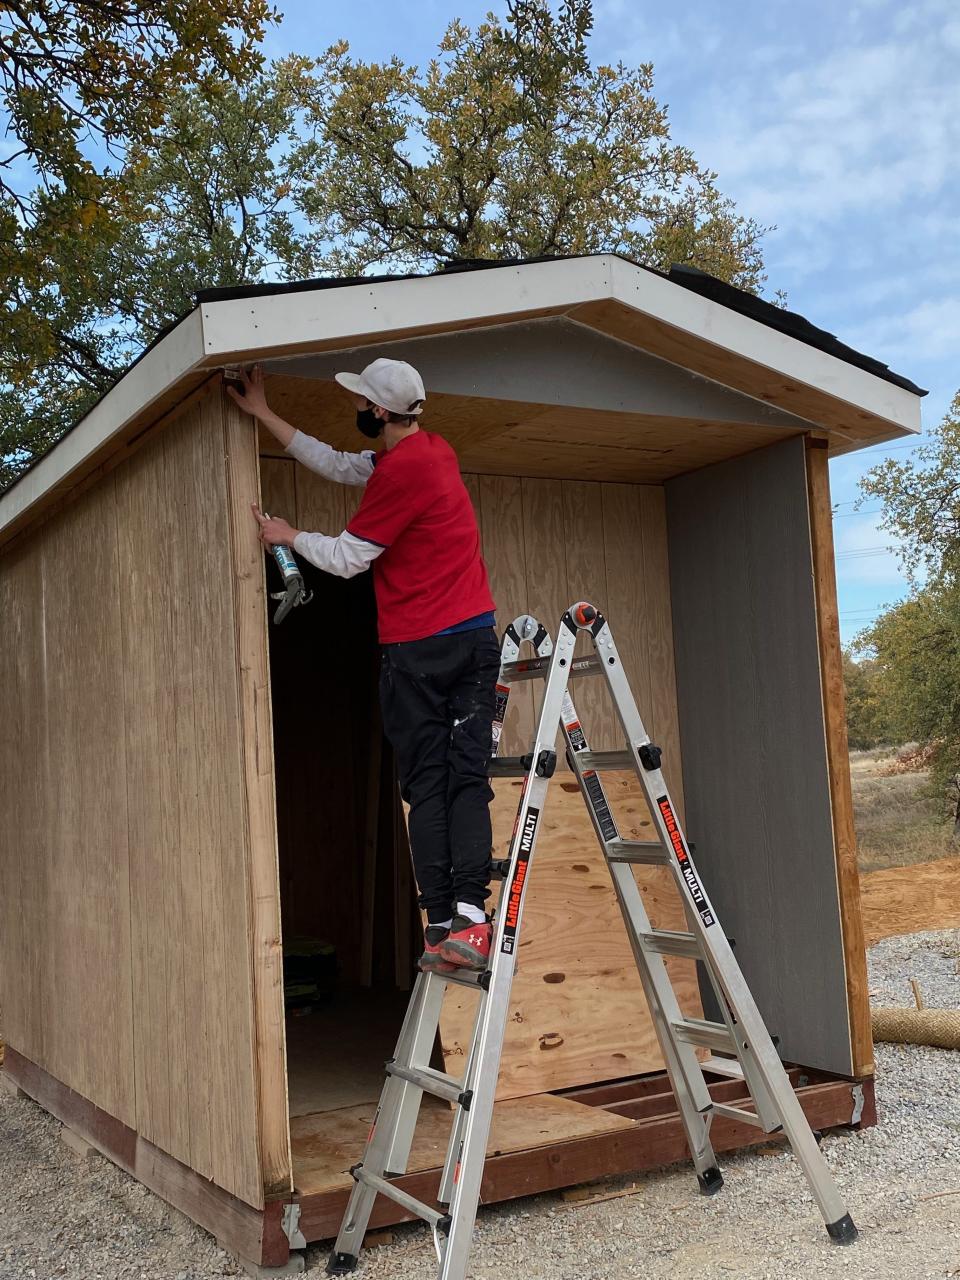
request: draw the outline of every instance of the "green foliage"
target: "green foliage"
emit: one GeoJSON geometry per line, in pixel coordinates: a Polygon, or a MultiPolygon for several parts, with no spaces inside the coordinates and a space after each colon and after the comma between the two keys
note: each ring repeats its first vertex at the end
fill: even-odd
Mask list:
{"type": "Polygon", "coordinates": [[[870,471],[860,484],[864,495],[880,501],[883,508],[882,527],[897,535],[903,544],[902,559],[907,572],[915,578],[920,571],[960,573],[960,395],[959,391],[943,420],[932,434],[931,442],[917,449],[912,459],[905,462],[888,460],[870,471]]]}
{"type": "Polygon", "coordinates": [[[110,0],[8,0],[0,5],[0,98],[10,132],[20,147],[0,162],[0,191],[27,214],[32,200],[15,181],[17,161],[26,157],[45,185],[92,198],[97,194],[99,173],[88,155],[90,139],[112,146],[159,124],[172,91],[186,84],[246,78],[262,63],[257,45],[263,36],[265,24],[278,16],[261,0],[110,0]]]}
{"type": "Polygon", "coordinates": [[[856,639],[855,650],[872,656],[873,691],[882,711],[882,723],[889,729],[889,740],[900,742],[912,741],[935,744],[931,760],[931,778],[941,789],[960,775],[960,587],[952,576],[939,576],[921,588],[916,588],[909,598],[884,613],[856,639]]]}
{"type": "Polygon", "coordinates": [[[864,495],[882,502],[882,526],[902,539],[901,559],[914,584],[909,598],[881,615],[856,641],[857,650],[875,655],[878,694],[896,740],[932,744],[931,779],[940,794],[950,793],[958,835],[960,831],[960,392],[927,444],[918,449],[910,462],[887,461],[871,471],[861,484],[864,495]]]}
{"type": "Polygon", "coordinates": [[[756,290],[763,281],[759,225],[738,215],[688,149],[671,143],[666,111],[653,97],[653,67],[592,66],[586,48],[592,22],[591,0],[565,0],[555,17],[546,0],[513,0],[504,23],[492,14],[473,31],[457,20],[449,26],[436,57],[422,70],[394,59],[382,65],[351,60],[346,43],[335,45],[319,60],[303,110],[311,135],[296,155],[304,180],[299,203],[314,225],[327,270],[355,274],[375,266],[424,270],[457,258],[492,258],[619,251],[657,267],[689,262],[744,287],[756,290]]]}
{"type": "Polygon", "coordinates": [[[878,673],[876,661],[868,657],[856,662],[850,650],[844,650],[842,657],[845,689],[848,738],[850,748],[854,750],[867,750],[892,741],[885,713],[885,708],[878,686],[878,673]]]}

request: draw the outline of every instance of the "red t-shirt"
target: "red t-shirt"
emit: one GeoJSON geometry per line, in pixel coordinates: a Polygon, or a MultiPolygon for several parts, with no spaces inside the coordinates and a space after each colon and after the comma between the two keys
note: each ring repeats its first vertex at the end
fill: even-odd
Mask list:
{"type": "Polygon", "coordinates": [[[388,644],[425,638],[495,608],[480,548],[479,534],[472,504],[461,477],[456,453],[442,437],[421,429],[379,456],[358,510],[346,528],[350,535],[386,548],[373,564],[381,643],[388,644]]]}

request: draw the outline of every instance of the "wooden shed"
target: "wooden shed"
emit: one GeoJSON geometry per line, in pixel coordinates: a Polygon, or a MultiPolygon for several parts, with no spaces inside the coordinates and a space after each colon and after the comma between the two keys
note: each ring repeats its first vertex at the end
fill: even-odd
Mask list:
{"type": "MultiPolygon", "coordinates": [[[[919,388],[804,321],[690,269],[661,275],[613,255],[465,267],[425,277],[317,281],[211,292],[142,356],[86,417],[0,499],[0,1005],[8,1076],[50,1112],[249,1261],[281,1265],[293,1244],[334,1235],[410,986],[418,928],[403,819],[377,717],[375,615],[368,576],[344,582],[307,570],[315,599],[276,628],[269,621],[271,580],[249,507],[253,501],[305,528],[339,533],[360,496],[297,467],[225,397],[221,370],[239,362],[263,361],[272,405],[291,422],[343,449],[362,447],[333,373],[385,354],[413,361],[429,390],[424,424],[454,444],[477,512],[501,624],[529,611],[554,628],[571,600],[589,597],[607,614],[721,919],[814,1127],[872,1122],[872,1050],[846,747],[827,458],[919,430],[919,388]]],[[[685,1158],[683,1140],[611,888],[574,785],[557,775],[530,881],[524,938],[484,1185],[486,1202],[685,1158]]],[[[448,1111],[427,1108],[406,1185],[423,1199],[434,1190],[448,1111]]],[[[460,988],[449,994],[436,1059],[456,1075],[470,1011],[460,988]]],[[[650,913],[661,928],[680,918],[659,868],[637,868],[650,913]]],[[[641,838],[650,818],[626,777],[611,780],[622,831],[641,838]]],[[[514,695],[503,750],[526,750],[535,711],[531,689],[514,695]]],[[[595,748],[616,747],[600,690],[577,695],[595,748]]],[[[502,780],[493,806],[498,849],[508,839],[520,784],[502,780]]],[[[685,1008],[700,1006],[692,961],[674,962],[685,1008]]],[[[719,1118],[712,1134],[721,1152],[756,1136],[719,1118]]],[[[380,1202],[376,1225],[402,1216],[396,1205],[380,1202]]],[[[736,1081],[716,1079],[717,1098],[738,1097],[736,1081]]]]}

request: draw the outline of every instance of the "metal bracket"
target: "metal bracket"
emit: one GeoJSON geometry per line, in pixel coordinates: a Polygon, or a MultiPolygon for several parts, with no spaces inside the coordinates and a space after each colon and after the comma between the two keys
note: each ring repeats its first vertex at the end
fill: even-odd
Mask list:
{"type": "Polygon", "coordinates": [[[301,1214],[301,1207],[299,1203],[286,1203],[283,1208],[281,1226],[289,1242],[291,1249],[304,1249],[308,1246],[305,1238],[299,1227],[299,1222],[301,1214]]]}
{"type": "Polygon", "coordinates": [[[859,1123],[862,1117],[864,1106],[864,1094],[862,1084],[855,1084],[851,1090],[854,1106],[850,1121],[850,1125],[855,1125],[859,1123]]]}

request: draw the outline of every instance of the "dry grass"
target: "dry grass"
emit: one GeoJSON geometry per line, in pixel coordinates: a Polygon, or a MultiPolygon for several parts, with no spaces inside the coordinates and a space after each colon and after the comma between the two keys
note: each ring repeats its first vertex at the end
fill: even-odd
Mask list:
{"type": "Polygon", "coordinates": [[[866,872],[957,856],[960,850],[952,837],[952,822],[945,804],[927,795],[928,777],[925,771],[884,776],[881,771],[894,759],[896,753],[890,749],[851,752],[850,758],[855,820],[858,839],[861,871],[866,872]]]}

